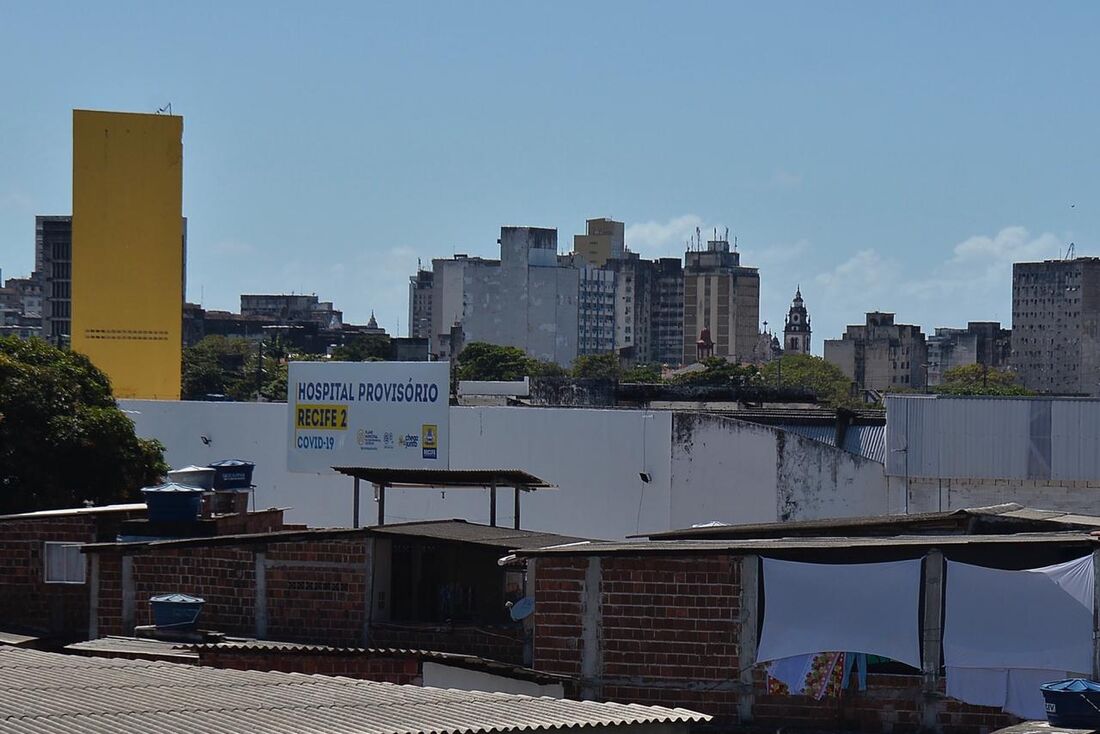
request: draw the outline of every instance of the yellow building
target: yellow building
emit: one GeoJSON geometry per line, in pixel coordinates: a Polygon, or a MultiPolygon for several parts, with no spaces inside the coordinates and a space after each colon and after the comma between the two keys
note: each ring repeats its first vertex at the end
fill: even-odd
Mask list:
{"type": "Polygon", "coordinates": [[[608,259],[622,259],[624,255],[624,223],[606,218],[586,220],[586,235],[574,235],[574,253],[583,257],[590,266],[601,268],[605,267],[608,259]]]}
{"type": "Polygon", "coordinates": [[[86,355],[109,376],[117,398],[180,399],[184,263],[184,239],[182,209],[182,117],[177,116],[73,110],[72,320],[71,348],[86,355]]]}

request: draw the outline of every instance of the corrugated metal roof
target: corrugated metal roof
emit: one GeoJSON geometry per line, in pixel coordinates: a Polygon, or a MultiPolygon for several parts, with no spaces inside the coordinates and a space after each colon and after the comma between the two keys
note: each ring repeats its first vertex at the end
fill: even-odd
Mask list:
{"type": "Polygon", "coordinates": [[[371,532],[376,535],[426,538],[488,546],[505,550],[539,547],[582,541],[587,539],[537,531],[498,527],[470,523],[464,520],[453,520],[414,522],[370,527],[371,532]]]}
{"type": "Polygon", "coordinates": [[[196,663],[199,657],[198,653],[178,643],[151,639],[117,636],[107,636],[107,637],[70,644],[64,649],[83,655],[91,655],[118,654],[131,656],[135,658],[154,660],[166,660],[170,659],[180,662],[196,663]]]}
{"type": "Polygon", "coordinates": [[[520,551],[519,556],[572,555],[649,554],[694,554],[718,552],[736,552],[762,554],[778,550],[840,550],[854,548],[930,548],[946,546],[1041,544],[1094,547],[1100,542],[1097,537],[1081,532],[1050,532],[989,535],[912,535],[881,537],[834,537],[757,538],[720,540],[671,540],[600,542],[520,551]]]}
{"type": "Polygon", "coordinates": [[[887,397],[887,475],[902,477],[1059,480],[1098,480],[1100,472],[1100,401],[1075,398],[1010,398],[892,395],[887,397]]]}
{"type": "Polygon", "coordinates": [[[806,536],[813,534],[855,532],[862,536],[869,536],[877,533],[894,535],[923,529],[940,533],[954,526],[965,532],[973,532],[973,528],[968,528],[972,519],[998,520],[1007,532],[1015,531],[1044,530],[1039,525],[1049,524],[1050,530],[1071,530],[1076,526],[1089,529],[1100,528],[1100,517],[1029,508],[1015,503],[937,512],[874,516],[867,516],[734,525],[718,525],[671,530],[633,536],[658,540],[681,539],[756,538],[806,536]]]}
{"type": "Polygon", "coordinates": [[[146,734],[221,733],[298,734],[305,731],[350,734],[469,734],[660,723],[706,722],[711,717],[683,709],[627,704],[585,702],[507,694],[435,689],[332,677],[206,668],[162,662],[80,657],[3,647],[0,652],[0,729],[15,734],[146,734]]]}
{"type": "Polygon", "coordinates": [[[481,469],[448,470],[438,469],[396,469],[390,468],[334,466],[334,470],[340,473],[374,483],[382,483],[398,487],[489,487],[494,481],[501,487],[508,487],[518,485],[525,489],[551,489],[557,486],[520,469],[487,468],[481,469]]]}
{"type": "Polygon", "coordinates": [[[145,511],[146,503],[129,503],[92,507],[82,507],[47,510],[5,515],[0,515],[0,521],[12,520],[41,519],[56,517],[63,517],[145,511]]]}
{"type": "Polygon", "coordinates": [[[886,427],[884,423],[879,425],[854,425],[849,427],[846,432],[842,448],[848,451],[880,463],[885,463],[886,453],[886,427]]]}

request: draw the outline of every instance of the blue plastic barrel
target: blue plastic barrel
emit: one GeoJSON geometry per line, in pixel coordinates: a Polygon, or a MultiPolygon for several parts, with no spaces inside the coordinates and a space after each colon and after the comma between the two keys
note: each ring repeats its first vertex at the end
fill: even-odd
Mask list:
{"type": "Polygon", "coordinates": [[[1086,679],[1074,678],[1042,684],[1040,688],[1044,698],[1047,718],[1051,726],[1063,728],[1095,730],[1100,729],[1100,684],[1086,679]]]}
{"type": "Polygon", "coordinates": [[[200,515],[202,496],[206,489],[174,483],[168,483],[152,487],[145,488],[141,490],[147,506],[147,519],[152,522],[195,522],[200,515]]]}
{"type": "Polygon", "coordinates": [[[214,482],[213,487],[217,490],[250,489],[252,483],[253,472],[255,463],[239,459],[228,459],[211,463],[209,467],[215,470],[214,482]]]}
{"type": "Polygon", "coordinates": [[[205,602],[203,598],[180,593],[154,595],[150,599],[154,622],[158,628],[191,629],[196,626],[198,617],[205,602]]]}

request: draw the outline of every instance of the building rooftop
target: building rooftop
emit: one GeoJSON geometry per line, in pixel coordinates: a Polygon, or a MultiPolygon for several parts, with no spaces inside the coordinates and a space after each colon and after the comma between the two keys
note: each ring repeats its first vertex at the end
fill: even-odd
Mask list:
{"type": "Polygon", "coordinates": [[[555,488],[555,485],[525,471],[517,469],[485,469],[463,470],[423,469],[398,469],[371,467],[332,467],[337,472],[369,482],[400,488],[405,487],[488,487],[495,483],[500,488],[516,486],[526,489],[555,488]]]}
{"type": "Polygon", "coordinates": [[[1100,517],[1030,508],[1014,503],[939,512],[765,523],[696,527],[638,535],[631,537],[647,537],[654,540],[701,539],[771,538],[835,534],[879,536],[918,532],[939,533],[950,531],[970,534],[1003,532],[1008,533],[1033,531],[1084,530],[1100,529],[1100,517]]]}
{"type": "Polygon", "coordinates": [[[708,721],[711,717],[684,709],[529,697],[509,694],[445,690],[324,676],[216,669],[156,661],[93,658],[0,647],[0,721],[5,731],[39,734],[116,734],[120,732],[156,732],[162,734],[250,732],[256,734],[299,734],[306,731],[351,734],[471,734],[708,721]]]}

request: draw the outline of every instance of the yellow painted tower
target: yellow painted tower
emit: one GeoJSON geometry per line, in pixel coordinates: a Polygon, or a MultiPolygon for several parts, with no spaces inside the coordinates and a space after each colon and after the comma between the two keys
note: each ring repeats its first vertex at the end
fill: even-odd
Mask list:
{"type": "Polygon", "coordinates": [[[72,324],[71,349],[86,355],[109,376],[117,398],[180,399],[185,254],[182,209],[182,116],[73,110],[72,324]]]}

